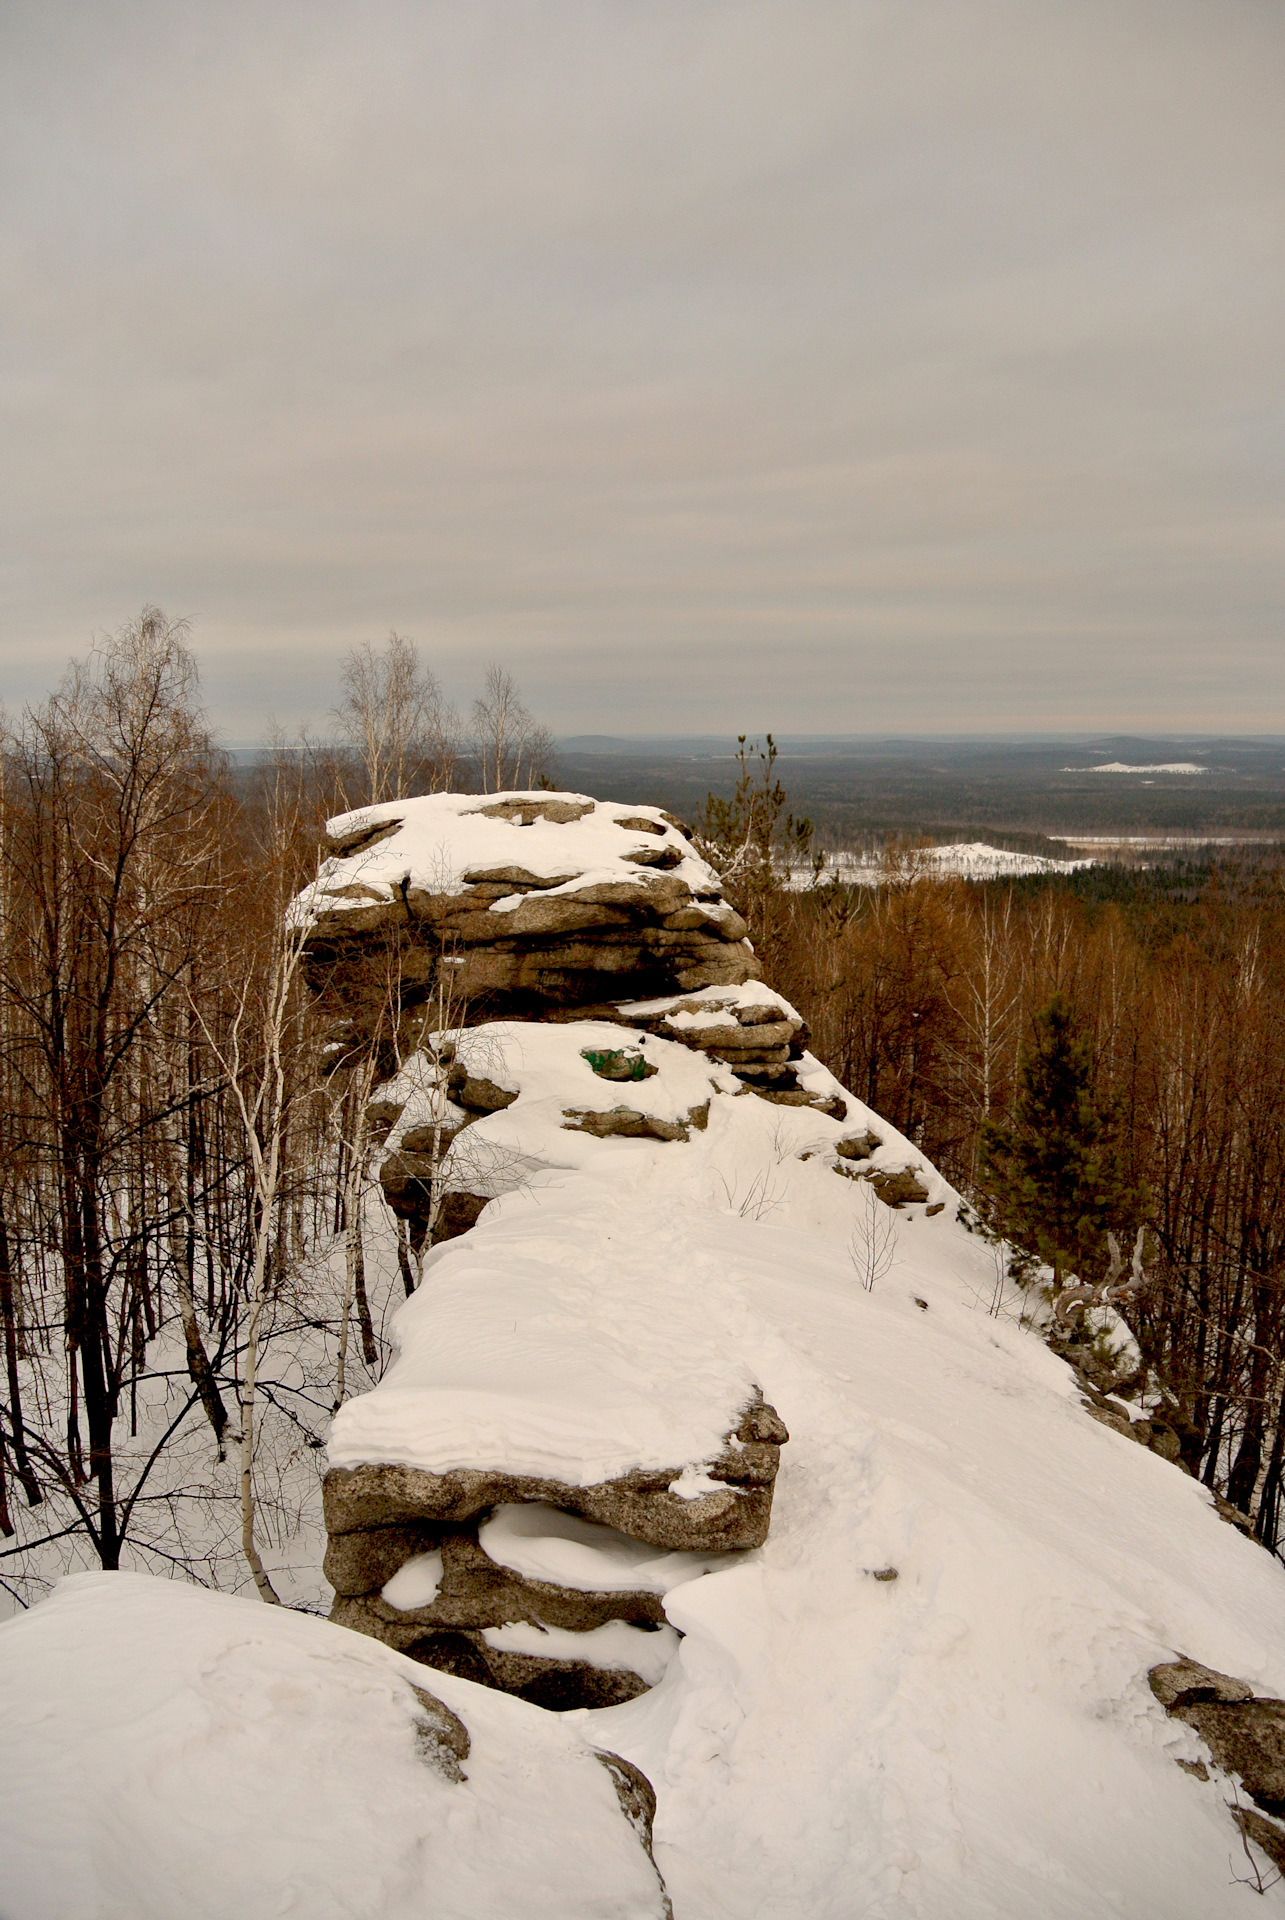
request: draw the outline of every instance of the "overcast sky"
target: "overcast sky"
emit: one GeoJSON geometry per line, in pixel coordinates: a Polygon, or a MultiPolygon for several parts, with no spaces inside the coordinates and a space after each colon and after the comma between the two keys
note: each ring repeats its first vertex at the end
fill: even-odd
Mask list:
{"type": "Polygon", "coordinates": [[[0,692],[10,707],[45,690],[68,657],[151,601],[190,619],[213,714],[233,743],[325,714],[344,649],[397,626],[462,698],[497,657],[557,731],[1156,729],[1285,731],[1285,7],[1280,0],[553,0],[175,4],[6,0],[0,7],[0,395],[0,692]]]}

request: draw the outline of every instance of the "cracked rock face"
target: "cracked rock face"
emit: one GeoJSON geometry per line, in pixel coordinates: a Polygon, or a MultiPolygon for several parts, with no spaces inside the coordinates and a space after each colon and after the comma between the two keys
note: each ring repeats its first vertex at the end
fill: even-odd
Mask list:
{"type": "Polygon", "coordinates": [[[374,1017],[352,987],[356,960],[383,936],[399,942],[398,975],[403,1002],[410,1007],[431,997],[445,968],[453,1001],[473,1004],[475,1018],[516,1012],[527,1016],[602,999],[604,979],[615,982],[615,991],[663,992],[740,984],[760,975],[741,920],[723,897],[719,877],[702,861],[682,823],[660,809],[630,809],[577,795],[515,794],[494,796],[436,795],[364,809],[329,822],[330,857],[316,881],[296,901],[295,920],[304,928],[309,980],[331,1008],[351,1047],[374,1017]]]}
{"type": "MultiPolygon", "coordinates": [[[[1182,1657],[1152,1669],[1149,1675],[1151,1690],[1169,1715],[1191,1727],[1203,1742],[1217,1767],[1239,1777],[1258,1808],[1275,1819],[1285,1821],[1285,1700],[1256,1696],[1251,1684],[1182,1657]]],[[[1285,1830],[1277,1829],[1248,1810],[1239,1810],[1246,1815],[1238,1824],[1274,1858],[1285,1853],[1285,1830]]]]}
{"type": "MultiPolygon", "coordinates": [[[[656,1070],[625,1039],[641,1031],[700,1052],[732,1075],[730,1084],[776,1104],[812,1107],[842,1120],[846,1101],[802,1087],[796,1068],[807,1037],[799,1014],[759,982],[760,967],[715,872],[701,859],[684,825],[662,809],[631,809],[577,795],[524,793],[493,796],[434,795],[362,810],[329,822],[331,857],[292,910],[304,932],[306,976],[332,1023],[332,1060],[348,1062],[373,1048],[388,1068],[423,1049],[426,1033],[445,1025],[476,1027],[503,1017],[538,1021],[587,1011],[624,1029],[615,1045],[601,1042],[601,1077],[638,1081],[656,1070]]],[[[388,1205],[409,1224],[415,1246],[466,1232],[492,1194],[466,1177],[441,1181],[454,1195],[446,1207],[433,1202],[444,1143],[421,1125],[400,1134],[379,1168],[388,1205]]],[[[563,1125],[607,1138],[681,1142],[705,1124],[709,1101],[702,1093],[682,1112],[659,1113],[637,1098],[620,1098],[610,1108],[568,1106],[563,1125]]],[[[455,1062],[447,1075],[453,1135],[518,1098],[482,1066],[455,1062]]],[[[371,1127],[396,1132],[403,1106],[382,1090],[368,1110],[371,1127]]]]}
{"type": "Polygon", "coordinates": [[[325,1518],[329,1535],[430,1523],[463,1523],[509,1502],[541,1502],[611,1527],[631,1538],[671,1551],[723,1551],[761,1546],[767,1537],[773,1485],[788,1432],[773,1408],[760,1399],[748,1408],[721,1454],[704,1470],[711,1487],[688,1498],[670,1491],[690,1462],[654,1471],[640,1469],[597,1485],[581,1486],[494,1471],[458,1468],[439,1475],[408,1466],[375,1464],[331,1469],[324,1481],[325,1518]]]}
{"type": "Polygon", "coordinates": [[[749,1404],[720,1456],[703,1470],[713,1488],[685,1499],[671,1490],[684,1469],[637,1472],[587,1488],[508,1474],[463,1470],[437,1475],[402,1466],[376,1465],[330,1470],[323,1485],[329,1542],[324,1571],[338,1595],[330,1617],[425,1663],[559,1710],[617,1704],[652,1685],[677,1637],[665,1624],[662,1588],[705,1569],[676,1563],[699,1556],[735,1554],[766,1540],[780,1447],[789,1437],[776,1412],[759,1396],[749,1404]],[[484,1543],[495,1511],[536,1505],[596,1523],[576,1536],[581,1585],[538,1576],[492,1558],[484,1543]],[[660,1550],[667,1560],[635,1556],[647,1580],[630,1587],[628,1551],[637,1543],[660,1550]],[[576,1636],[604,1635],[609,1645],[582,1644],[591,1657],[577,1658],[576,1636]],[[510,1645],[503,1636],[525,1627],[536,1635],[510,1645]],[[582,1571],[598,1547],[602,1567],[582,1571]]]}
{"type": "MultiPolygon", "coordinates": [[[[537,1169],[583,1164],[583,1156],[676,1150],[710,1127],[714,1102],[752,1096],[846,1121],[849,1100],[806,1053],[807,1032],[797,1011],[763,983],[742,923],[680,822],[662,810],[597,802],[580,794],[515,793],[490,796],[437,795],[368,809],[330,822],[331,858],[293,909],[304,934],[307,978],[334,1022],[336,1058],[351,1060],[394,1044],[399,1067],[366,1108],[385,1198],[418,1249],[468,1234],[493,1200],[528,1181],[537,1169]]],[[[379,1456],[379,1440],[331,1468],[324,1489],[335,1619],[434,1667],[561,1709],[627,1700],[656,1682],[678,1639],[664,1617],[664,1590],[719,1558],[755,1549],[766,1539],[785,1425],[756,1390],[708,1457],[665,1460],[582,1483],[443,1457],[441,1471],[379,1456]],[[543,1561],[494,1559],[497,1514],[548,1510],[554,1541],[543,1561]],[[558,1539],[559,1516],[597,1538],[558,1539]],[[580,1577],[564,1576],[567,1553],[582,1555],[580,1577]]]]}

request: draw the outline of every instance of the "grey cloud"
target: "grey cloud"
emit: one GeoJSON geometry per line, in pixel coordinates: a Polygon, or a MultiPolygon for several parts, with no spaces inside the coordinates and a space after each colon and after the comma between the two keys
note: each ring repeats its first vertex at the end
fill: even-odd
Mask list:
{"type": "Polygon", "coordinates": [[[1158,726],[1279,728],[1285,721],[1281,604],[1283,201],[1280,99],[1285,21],[1277,5],[1001,0],[522,4],[209,6],[10,5],[0,103],[5,460],[0,478],[0,669],[9,702],[44,687],[65,655],[151,598],[192,618],[213,705],[231,736],[253,739],[269,706],[289,722],[322,712],[344,647],[398,624],[464,693],[485,657],[502,656],[555,725],[568,731],[1158,726]]]}

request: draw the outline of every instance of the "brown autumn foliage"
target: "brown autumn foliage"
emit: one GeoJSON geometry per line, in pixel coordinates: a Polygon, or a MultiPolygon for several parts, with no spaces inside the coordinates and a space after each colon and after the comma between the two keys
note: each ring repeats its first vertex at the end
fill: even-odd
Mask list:
{"type": "MultiPolygon", "coordinates": [[[[57,1571],[84,1564],[158,1566],[235,1584],[234,1536],[264,1598],[276,1597],[260,1552],[264,1523],[284,1548],[330,1405],[384,1363],[365,1285],[361,1218],[371,1184],[359,1075],[327,1074],[325,994],[304,983],[285,908],[316,871],[328,813],[477,778],[434,677],[400,635],[348,656],[329,741],[276,746],[251,769],[237,768],[210,738],[185,625],[148,609],[68,671],[56,691],[0,730],[0,1587],[21,1605],[57,1571]],[[336,1293],[324,1254],[341,1238],[346,1278],[336,1293]],[[349,1315],[355,1315],[361,1350],[349,1352],[349,1315]],[[236,1439],[241,1487],[226,1456],[236,1439]]],[[[536,776],[551,750],[506,673],[494,668],[475,713],[493,772],[536,776]]],[[[386,994],[388,956],[374,956],[363,993],[386,994]]],[[[415,1284],[404,1236],[399,1245],[406,1291],[415,1284]]]]}
{"type": "Polygon", "coordinates": [[[1130,1180],[1146,1192],[1152,1279],[1130,1315],[1145,1361],[1169,1395],[1187,1467],[1256,1519],[1260,1536],[1274,1548],[1279,1530],[1285,1417],[1285,892],[1275,875],[1249,899],[1217,891],[1185,907],[1094,905],[1064,890],[936,880],[918,870],[912,854],[891,859],[884,886],[774,895],[774,978],[810,1022],[813,1049],[842,1080],[918,1144],[967,1197],[977,1195],[981,1124],[1012,1117],[1020,1049],[1036,1012],[1060,991],[1095,1044],[1098,1094],[1114,1106],[1116,1135],[1130,1180]]]}

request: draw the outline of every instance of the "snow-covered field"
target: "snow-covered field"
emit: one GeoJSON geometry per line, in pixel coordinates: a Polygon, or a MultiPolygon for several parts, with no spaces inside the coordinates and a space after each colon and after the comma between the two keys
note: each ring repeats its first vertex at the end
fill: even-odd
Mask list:
{"type": "MultiPolygon", "coordinates": [[[[959,1223],[951,1191],[927,1168],[928,1202],[894,1212],[895,1261],[868,1292],[857,1279],[869,1187],[835,1170],[828,1153],[845,1124],[746,1094],[712,1098],[708,1126],[685,1142],[590,1138],[558,1127],[553,1069],[534,1041],[529,1092],[489,1123],[524,1160],[524,1174],[468,1235],[436,1250],[398,1324],[404,1359],[339,1422],[342,1457],[383,1457],[394,1429],[407,1459],[443,1464],[451,1447],[441,1411],[467,1428],[460,1458],[524,1456],[581,1481],[626,1461],[712,1452],[743,1387],[756,1383],[789,1425],[767,1545],[677,1582],[655,1573],[677,1641],[657,1686],[626,1705],[559,1716],[431,1672],[324,1622],[137,1576],[82,1576],[0,1630],[0,1910],[6,1919],[257,1915],[618,1916],[655,1911],[652,1886],[581,1743],[623,1753],[657,1788],[656,1855],[679,1920],[1197,1920],[1285,1911],[1285,1888],[1252,1894],[1224,1778],[1199,1781],[1174,1764],[1200,1747],[1151,1697],[1146,1670],[1177,1652],[1285,1692],[1285,1569],[1218,1519],[1204,1488],[1086,1415],[1069,1372],[1008,1307],[992,1317],[993,1252],[959,1223]],[[471,1728],[478,1760],[466,1787],[445,1784],[415,1758],[409,1683],[429,1685],[471,1728]]],[[[503,1510],[496,1539],[513,1563],[573,1565],[578,1538],[528,1540],[503,1510]]],[[[924,1164],[911,1146],[853,1100],[845,1128],[874,1127],[882,1165],[924,1164]]]]}
{"type": "Polygon", "coordinates": [[[1060,771],[1072,773],[1101,773],[1131,775],[1147,775],[1162,774],[1192,776],[1208,773],[1210,769],[1204,765],[1188,762],[1152,763],[1136,764],[1113,761],[1086,767],[1065,767],[1060,771]]]}
{"type": "MultiPolygon", "coordinates": [[[[915,849],[901,857],[898,870],[909,875],[980,880],[1023,877],[1034,874],[1068,873],[1093,864],[1092,859],[1064,860],[996,848],[980,841],[915,849]]],[[[880,858],[849,852],[826,854],[824,869],[815,882],[810,871],[795,872],[790,881],[795,888],[831,884],[877,886],[887,883],[890,868],[880,858]]]]}

